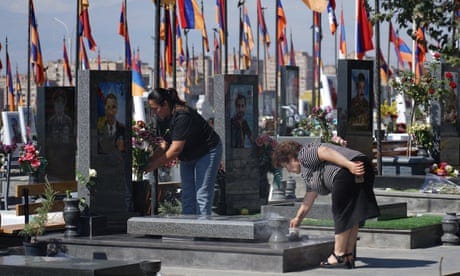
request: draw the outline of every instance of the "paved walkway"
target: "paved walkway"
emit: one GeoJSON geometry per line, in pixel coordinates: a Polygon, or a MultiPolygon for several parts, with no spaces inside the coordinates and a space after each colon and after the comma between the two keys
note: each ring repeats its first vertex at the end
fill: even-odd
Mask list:
{"type": "Polygon", "coordinates": [[[278,276],[283,275],[287,276],[308,275],[358,275],[387,276],[396,275],[403,276],[460,275],[460,245],[458,246],[440,246],[421,249],[381,249],[361,247],[358,248],[359,258],[356,263],[357,268],[353,270],[341,269],[333,269],[315,268],[302,271],[282,273],[273,273],[238,271],[238,263],[235,263],[235,270],[215,270],[169,267],[162,267],[161,272],[161,276],[262,276],[278,276]]]}

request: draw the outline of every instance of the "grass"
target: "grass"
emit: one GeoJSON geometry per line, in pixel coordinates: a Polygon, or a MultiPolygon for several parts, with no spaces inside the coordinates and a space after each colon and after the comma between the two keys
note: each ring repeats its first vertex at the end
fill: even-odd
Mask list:
{"type": "MultiPolygon", "coordinates": [[[[443,217],[434,215],[424,215],[422,216],[414,216],[405,218],[389,220],[381,221],[367,220],[363,228],[382,229],[405,230],[427,226],[439,224],[441,223],[443,217]]],[[[333,227],[333,220],[325,220],[313,219],[307,218],[302,221],[301,225],[306,226],[314,226],[333,227]]]]}

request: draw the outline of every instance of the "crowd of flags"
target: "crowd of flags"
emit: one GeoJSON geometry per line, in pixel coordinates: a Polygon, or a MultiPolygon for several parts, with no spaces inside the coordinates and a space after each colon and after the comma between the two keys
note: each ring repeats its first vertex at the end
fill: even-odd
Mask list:
{"type": "MultiPolygon", "coordinates": [[[[185,92],[189,92],[190,86],[200,82],[197,60],[190,52],[188,42],[184,46],[183,33],[187,42],[187,34],[191,30],[200,30],[202,37],[203,48],[208,54],[211,50],[206,25],[203,15],[203,8],[198,5],[197,0],[176,0],[177,6],[173,9],[168,5],[163,5],[163,16],[161,21],[160,38],[163,44],[160,58],[160,86],[168,87],[167,77],[172,75],[176,63],[185,71],[184,86],[185,92]]],[[[340,12],[340,23],[336,22],[336,0],[324,0],[318,1],[302,0],[313,12],[313,25],[314,39],[313,56],[316,64],[320,64],[321,30],[321,12],[327,12],[329,27],[331,35],[338,34],[340,58],[348,58],[343,7],[340,12]]],[[[374,50],[380,62],[382,81],[386,82],[392,73],[380,49],[374,49],[373,40],[373,29],[364,0],[355,0],[356,8],[355,49],[356,59],[363,59],[368,51],[374,50]]],[[[423,25],[416,32],[416,48],[414,53],[398,34],[389,22],[389,43],[393,44],[397,59],[398,66],[421,70],[427,50],[423,44],[425,37],[423,25]]],[[[97,52],[97,69],[101,71],[100,51],[92,34],[89,16],[89,0],[79,0],[78,41],[79,53],[77,62],[83,71],[91,69],[86,49],[97,52]]],[[[240,8],[239,37],[239,54],[234,50],[234,70],[245,70],[251,67],[252,53],[256,44],[246,1],[242,1],[238,3],[240,8]]],[[[140,54],[134,55],[129,36],[125,0],[121,0],[121,8],[118,33],[123,39],[125,51],[125,70],[132,70],[132,95],[141,95],[146,90],[142,79],[140,54]]],[[[291,35],[289,43],[287,37],[288,22],[281,0],[276,0],[276,49],[278,66],[296,65],[294,44],[291,35]]],[[[215,0],[215,25],[212,42],[213,74],[223,73],[222,49],[227,47],[226,5],[225,0],[215,0]]],[[[30,50],[30,63],[35,84],[41,86],[46,84],[46,75],[40,43],[38,25],[36,20],[33,0],[29,0],[30,50]]],[[[6,58],[5,63],[9,108],[14,110],[22,100],[20,94],[13,92],[21,90],[20,77],[16,71],[16,90],[13,86],[13,74],[6,44],[6,58]]],[[[256,0],[257,16],[257,30],[260,35],[260,41],[267,53],[271,43],[261,0],[256,0]]],[[[63,65],[68,84],[73,85],[73,80],[68,51],[64,38],[63,43],[63,65]]],[[[460,18],[458,9],[454,15],[460,18]]],[[[0,70],[4,67],[0,58],[0,70]]]]}

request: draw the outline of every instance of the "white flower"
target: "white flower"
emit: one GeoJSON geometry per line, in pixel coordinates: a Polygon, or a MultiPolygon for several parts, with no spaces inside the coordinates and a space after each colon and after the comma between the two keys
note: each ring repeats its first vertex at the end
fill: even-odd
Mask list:
{"type": "Polygon", "coordinates": [[[90,167],[89,171],[89,175],[90,179],[92,177],[97,177],[97,171],[95,169],[91,169],[90,167]]]}

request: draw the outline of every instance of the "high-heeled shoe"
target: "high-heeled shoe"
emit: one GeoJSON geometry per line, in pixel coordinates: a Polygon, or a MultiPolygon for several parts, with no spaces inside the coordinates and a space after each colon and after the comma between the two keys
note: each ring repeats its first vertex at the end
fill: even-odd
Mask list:
{"type": "Polygon", "coordinates": [[[355,267],[355,260],[353,254],[354,253],[346,253],[348,254],[344,254],[344,256],[350,256],[351,258],[352,259],[348,258],[345,263],[348,269],[354,269],[355,267]]]}
{"type": "Polygon", "coordinates": [[[320,267],[325,268],[349,268],[350,265],[347,260],[346,262],[346,257],[350,255],[351,254],[346,254],[339,256],[337,256],[334,252],[331,254],[337,261],[337,263],[329,263],[328,260],[323,261],[320,263],[320,267]]]}

